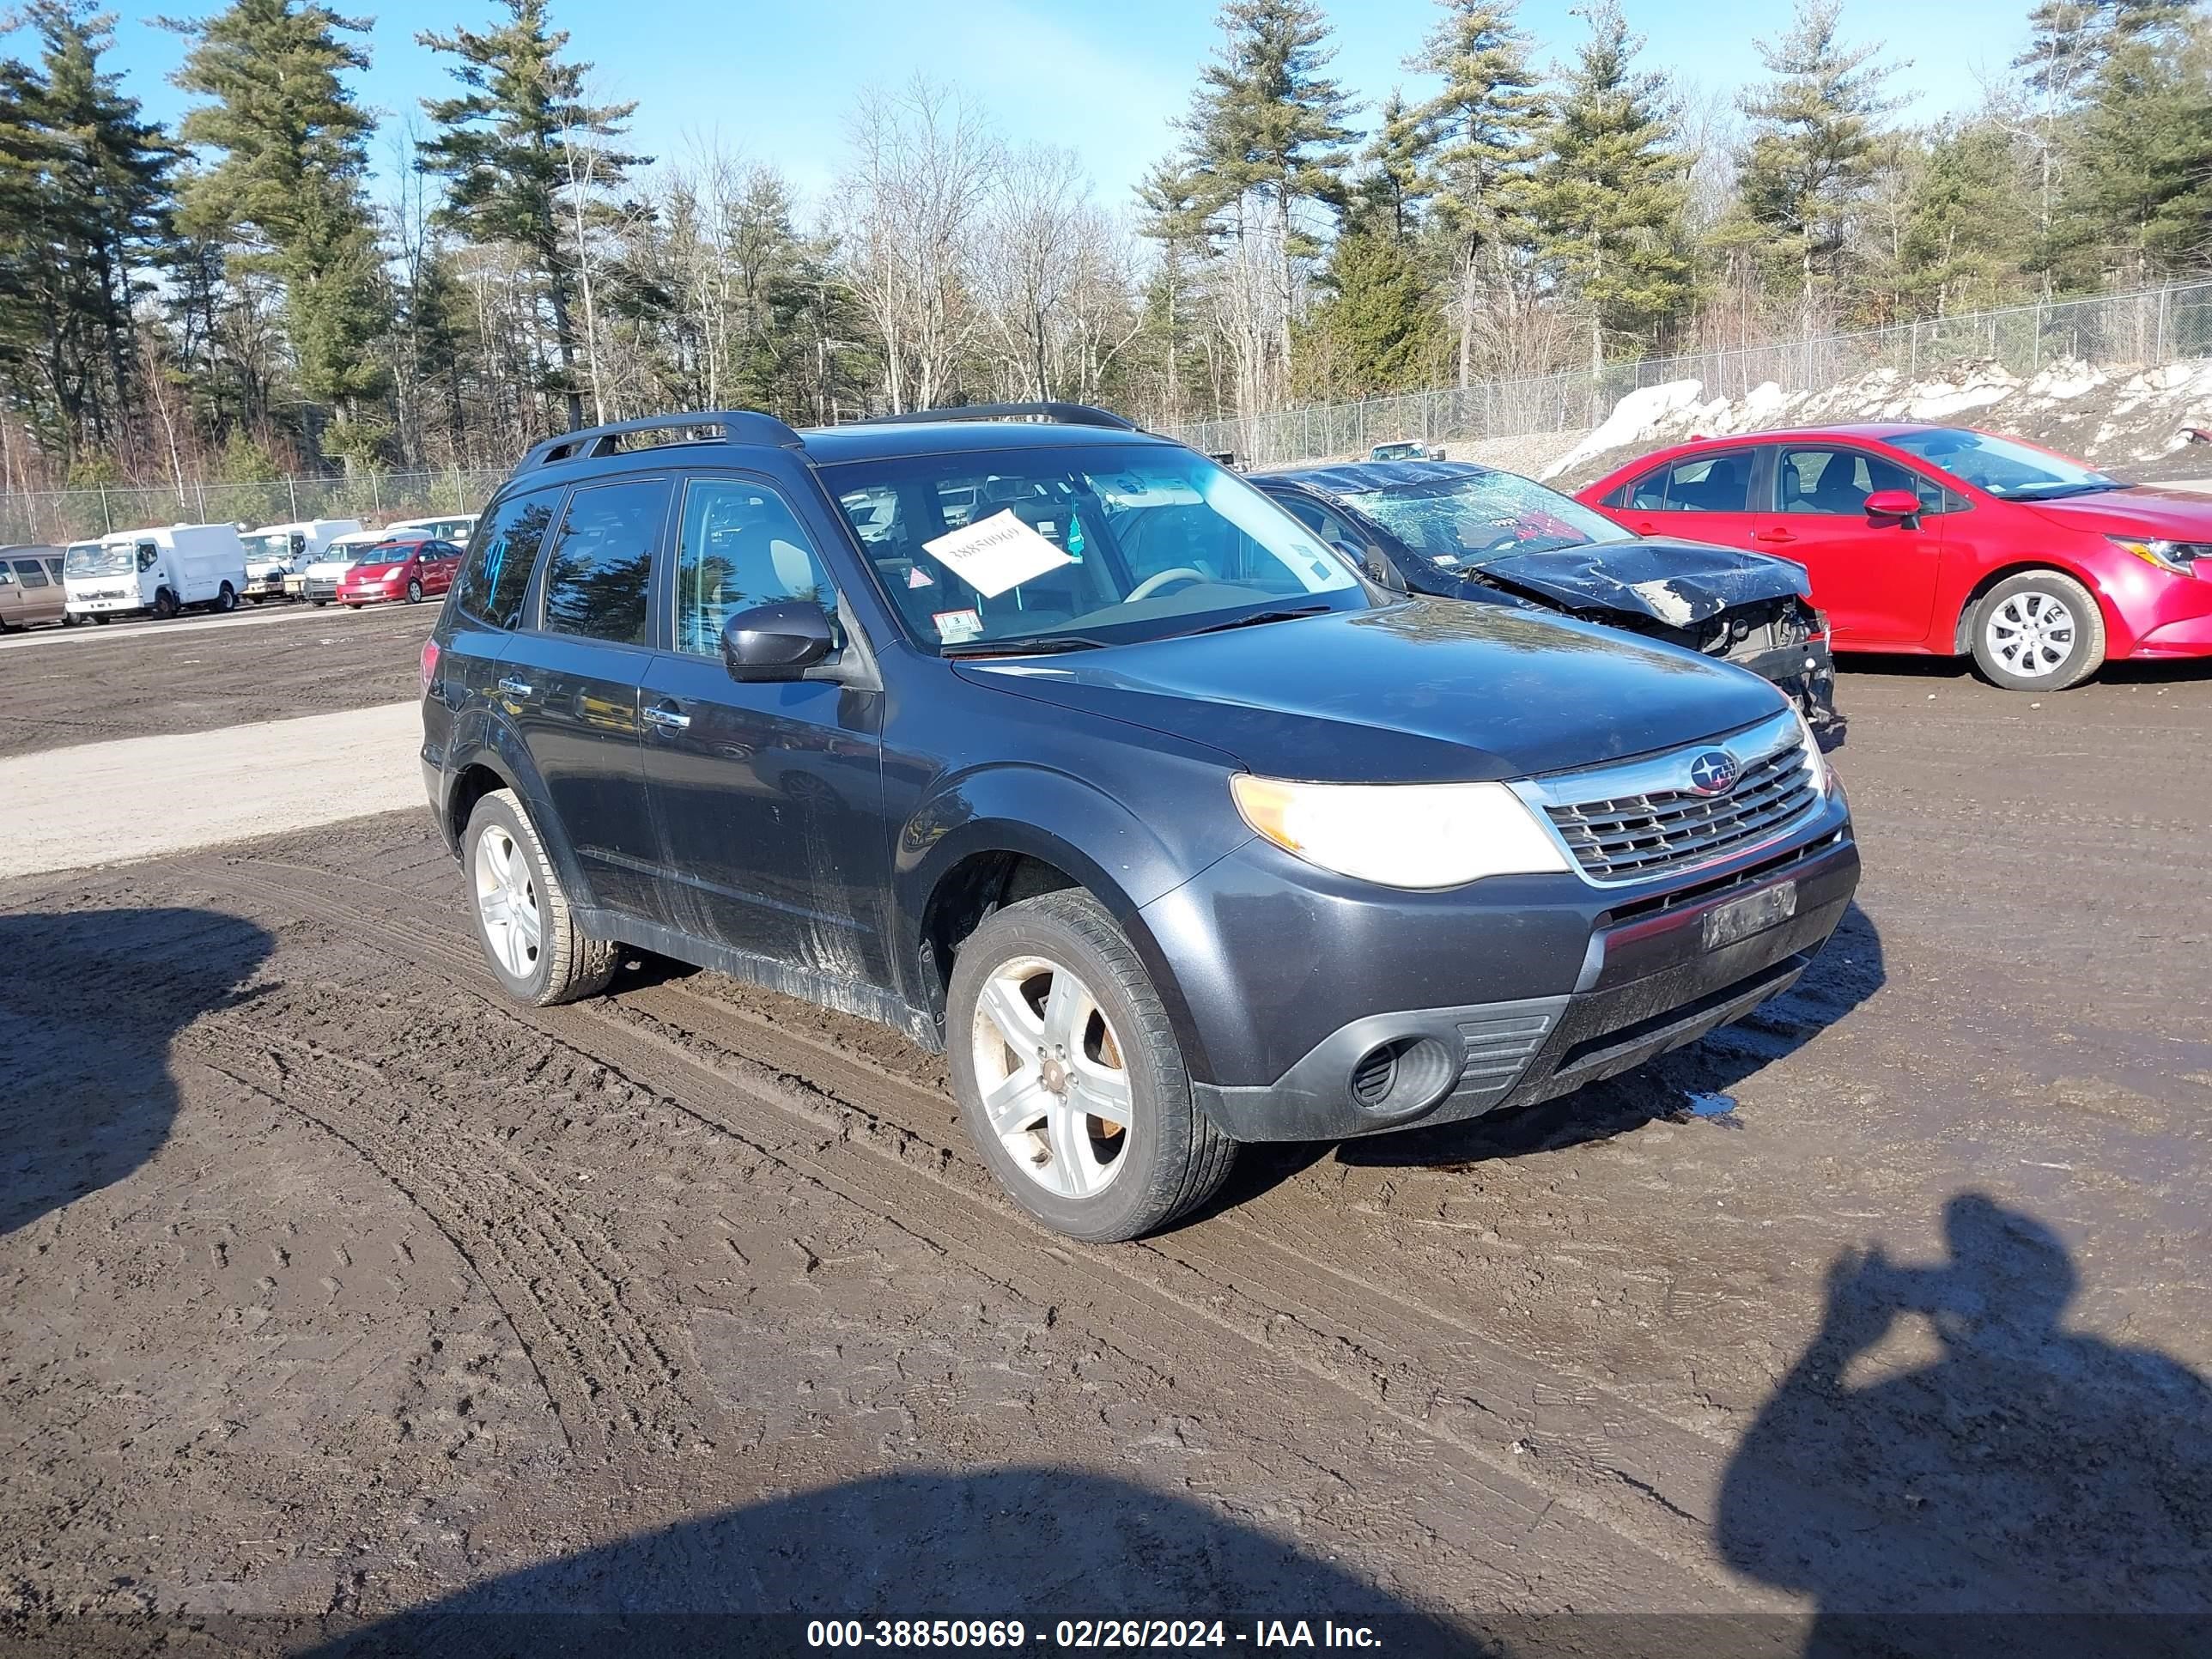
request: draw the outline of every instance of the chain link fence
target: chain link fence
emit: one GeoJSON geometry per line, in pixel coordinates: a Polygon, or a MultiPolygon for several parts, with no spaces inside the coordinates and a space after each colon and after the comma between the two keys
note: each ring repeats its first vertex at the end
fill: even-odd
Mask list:
{"type": "Polygon", "coordinates": [[[1973,313],[1865,331],[1766,343],[1577,371],[1200,422],[1175,428],[1172,434],[1206,453],[1233,453],[1243,464],[1261,465],[1364,453],[1374,444],[1406,439],[1434,443],[1570,431],[1598,424],[1623,395],[1643,387],[1688,380],[1702,382],[1704,398],[1741,397],[1770,381],[1786,392],[1815,392],[1886,367],[1911,382],[1964,364],[1993,362],[2024,377],[2058,361],[2150,367],[2212,355],[2212,281],[2125,294],[1973,313]]]}
{"type": "MultiPolygon", "coordinates": [[[[1584,370],[1194,423],[1171,432],[1204,453],[1234,453],[1245,464],[1267,465],[1364,453],[1372,444],[1404,439],[1434,443],[1573,430],[1598,423],[1624,394],[1642,387],[1695,379],[1707,398],[1739,397],[1769,381],[1787,392],[1817,391],[1883,367],[1916,380],[1965,363],[1993,362],[2026,376],[2056,361],[2151,366],[2212,355],[2212,280],[2121,295],[2023,306],[1864,331],[1773,342],[1584,370]]],[[[310,519],[356,518],[366,524],[478,509],[505,477],[504,469],[453,470],[301,477],[244,483],[187,481],[181,486],[113,486],[56,491],[0,491],[0,544],[61,544],[122,530],[174,522],[242,522],[250,526],[310,519]]]]}
{"type": "Polygon", "coordinates": [[[348,477],[305,477],[258,483],[186,482],[179,486],[110,486],[56,491],[0,492],[0,544],[40,544],[59,545],[122,530],[177,523],[242,523],[249,527],[316,519],[355,519],[371,527],[403,519],[471,512],[481,507],[507,475],[504,469],[447,469],[435,471],[364,473],[348,477]]]}

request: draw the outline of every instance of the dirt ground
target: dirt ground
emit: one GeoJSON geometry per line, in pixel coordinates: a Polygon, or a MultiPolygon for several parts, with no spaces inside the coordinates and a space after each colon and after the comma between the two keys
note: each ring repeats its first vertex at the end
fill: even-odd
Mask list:
{"type": "Polygon", "coordinates": [[[167,623],[145,619],[69,630],[52,626],[9,635],[0,646],[0,757],[118,738],[210,730],[290,716],[369,707],[420,695],[418,653],[438,615],[435,603],[421,605],[246,607],[228,617],[192,616],[167,623]]]}
{"type": "MultiPolygon", "coordinates": [[[[499,997],[466,927],[459,878],[421,813],[82,875],[0,884],[0,1638],[118,1648],[307,1648],[368,1632],[365,1651],[687,1650],[747,1626],[653,1624],[677,1613],[1024,1617],[1031,1629],[1108,1613],[1371,1620],[1401,1653],[1441,1650],[1448,1630],[1492,1652],[2206,1651],[2212,1625],[1963,1626],[1937,1614],[2212,1614],[2212,912],[2205,836],[2212,674],[2135,670],[2042,700],[1984,687],[1947,665],[1875,664],[1841,685],[1850,789],[1867,861],[1861,904],[1798,990],[1751,1020],[1617,1082],[1511,1118],[1344,1146],[1275,1148],[1247,1157],[1219,1204],[1166,1237],[1103,1250],[1067,1245],[1018,1218],[963,1139],[940,1066],[886,1031],[641,957],[612,996],[526,1012],[499,997]]],[[[415,620],[401,612],[281,633],[313,696],[373,680],[415,620]]],[[[233,695],[108,647],[143,697],[233,695]]]]}

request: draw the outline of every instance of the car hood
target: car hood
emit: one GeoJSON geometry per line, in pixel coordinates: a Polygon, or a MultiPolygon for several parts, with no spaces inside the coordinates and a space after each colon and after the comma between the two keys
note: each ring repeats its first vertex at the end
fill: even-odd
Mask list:
{"type": "Polygon", "coordinates": [[[2212,495],[2143,486],[2049,501],[2015,503],[2057,524],[2075,530],[2180,541],[2212,542],[2212,495]]]}
{"type": "Polygon", "coordinates": [[[1669,538],[1598,544],[1488,560],[1480,567],[1479,576],[1580,611],[1600,611],[1657,621],[1676,628],[1695,625],[1739,605],[1790,596],[1809,597],[1809,582],[1803,567],[1774,556],[1669,538]]]}
{"type": "Polygon", "coordinates": [[[1498,781],[1583,767],[1698,741],[1769,717],[1785,705],[1773,687],[1746,671],[1590,623],[1462,601],[1414,599],[1386,606],[1053,657],[960,661],[955,671],[977,685],[1159,731],[1218,750],[1261,775],[1324,781],[1498,781]]]}

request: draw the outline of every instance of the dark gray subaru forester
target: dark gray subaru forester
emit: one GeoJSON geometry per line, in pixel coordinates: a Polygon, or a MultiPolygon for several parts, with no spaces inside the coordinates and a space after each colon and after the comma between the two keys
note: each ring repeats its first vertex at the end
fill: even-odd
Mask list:
{"type": "Polygon", "coordinates": [[[893,1025],[949,1058],[961,1109],[983,1157],[1017,1201],[1050,1226],[1087,1241],[1125,1239],[1167,1224],[1218,1188],[1239,1141],[1333,1139],[1449,1121],[1554,1097],[1692,1040],[1789,987],[1838,924],[1858,877],[1847,805],[1796,714],[1766,681],[1688,651],[1548,616],[1407,597],[1372,584],[1232,471],[1100,411],[1060,404],[1003,407],[800,432],[754,412],[690,415],[569,433],[536,447],[484,512],[424,659],[424,775],[439,824],[460,860],[489,964],[515,999],[545,1005],[600,991],[623,944],[661,952],[893,1025]]]}

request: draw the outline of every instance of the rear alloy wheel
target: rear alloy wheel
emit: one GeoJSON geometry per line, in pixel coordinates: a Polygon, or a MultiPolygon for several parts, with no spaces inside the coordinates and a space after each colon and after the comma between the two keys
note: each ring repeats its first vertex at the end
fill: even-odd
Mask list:
{"type": "Polygon", "coordinates": [[[1973,623],[1973,653],[1978,665],[1996,684],[2014,690],[2039,691],[2065,690],[2091,677],[2103,663],[2106,647],[2103,617],[2094,597],[2080,582],[2057,571],[2030,571],[2000,582],[1982,600],[1973,623]]]}
{"type": "Polygon", "coordinates": [[[424,597],[424,590],[420,579],[410,580],[406,592],[407,602],[411,605],[420,604],[424,597]]]}
{"type": "Polygon", "coordinates": [[[1067,889],[998,909],[960,946],[948,998],[948,1035],[955,1090],[971,1136],[1001,1185],[1023,1208],[1055,1231],[1087,1242],[1123,1241],[1157,1230],[1196,1206],[1218,1190],[1232,1166],[1236,1144],[1218,1132],[1195,1103],[1179,1047],[1149,977],[1111,915],[1088,893],[1067,889]]]}
{"type": "Polygon", "coordinates": [[[587,939],[575,926],[567,896],[541,839],[511,790],[489,792],[473,807],[464,837],[465,864],[479,938],[489,964],[511,998],[529,1006],[550,1006],[596,994],[610,982],[617,967],[619,948],[614,942],[587,939]]]}

